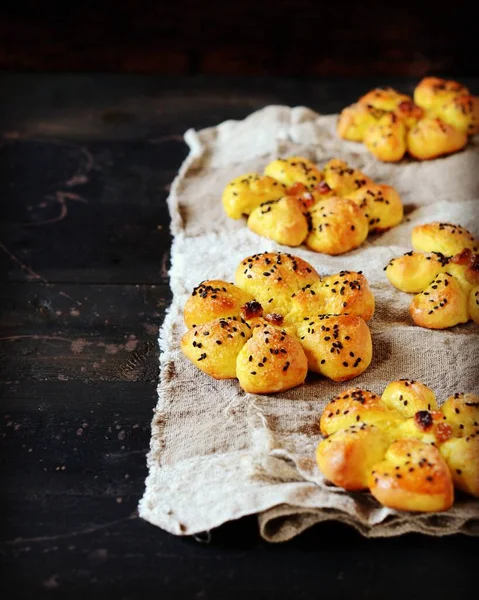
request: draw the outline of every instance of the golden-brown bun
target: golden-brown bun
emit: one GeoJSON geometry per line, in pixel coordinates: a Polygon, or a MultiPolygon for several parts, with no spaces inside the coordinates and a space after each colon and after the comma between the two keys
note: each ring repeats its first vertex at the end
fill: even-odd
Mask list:
{"type": "Polygon", "coordinates": [[[403,417],[407,418],[412,417],[419,411],[433,411],[437,409],[437,404],[435,395],[433,391],[425,385],[417,381],[405,379],[401,379],[388,384],[381,397],[383,403],[389,408],[397,410],[403,417]]]}
{"type": "Polygon", "coordinates": [[[442,79],[435,77],[424,77],[415,89],[414,94],[414,102],[419,106],[427,110],[433,110],[445,103],[460,95],[469,95],[468,89],[461,84],[455,81],[442,79]]]}
{"type": "Polygon", "coordinates": [[[385,267],[386,275],[393,286],[402,291],[410,293],[418,293],[424,290],[439,273],[445,271],[448,266],[450,258],[436,252],[423,253],[419,252],[408,252],[402,256],[391,260],[385,267]]]}
{"type": "Polygon", "coordinates": [[[228,318],[216,319],[208,323],[194,327],[185,334],[181,341],[181,348],[186,357],[203,371],[216,379],[236,378],[236,362],[239,352],[251,335],[251,327],[240,318],[230,317],[228,318]]]}
{"type": "Polygon", "coordinates": [[[479,436],[474,434],[461,438],[453,438],[444,443],[439,449],[450,470],[454,484],[459,489],[475,497],[479,497],[479,436]]]}
{"type": "Polygon", "coordinates": [[[388,87],[389,88],[377,88],[368,92],[359,99],[359,102],[373,107],[379,109],[387,111],[393,111],[403,102],[412,102],[412,99],[407,95],[399,93],[392,88],[388,87]]]}
{"type": "Polygon", "coordinates": [[[350,167],[345,161],[338,159],[331,159],[325,166],[323,170],[324,176],[324,181],[333,191],[336,196],[342,196],[351,193],[365,185],[374,183],[371,179],[360,170],[350,167]]]}
{"type": "Polygon", "coordinates": [[[418,121],[424,117],[425,111],[410,100],[405,100],[407,101],[400,102],[395,111],[394,112],[405,122],[406,128],[410,128],[414,126],[418,121]]]}
{"type": "Polygon", "coordinates": [[[436,113],[442,121],[452,126],[461,132],[469,135],[473,135],[479,132],[479,98],[471,95],[461,95],[453,98],[436,109],[436,113]]]}
{"type": "Polygon", "coordinates": [[[461,323],[465,323],[469,320],[468,297],[455,277],[451,276],[447,271],[438,275],[422,293],[416,295],[413,299],[410,306],[410,313],[415,323],[422,327],[433,329],[443,329],[451,327],[461,323]]]}
{"type": "Polygon", "coordinates": [[[307,188],[311,189],[323,179],[322,174],[313,162],[303,157],[290,157],[286,159],[280,158],[268,164],[264,171],[266,175],[289,187],[298,182],[304,184],[307,188]]]}
{"type": "Polygon", "coordinates": [[[304,240],[308,233],[308,225],[307,214],[302,202],[296,197],[288,195],[278,200],[265,203],[253,210],[250,215],[247,223],[249,228],[254,232],[267,238],[272,239],[281,244],[294,247],[300,245],[304,240]]]}
{"type": "Polygon", "coordinates": [[[297,338],[284,331],[263,323],[253,329],[253,334],[240,351],[236,363],[236,373],[241,386],[246,392],[260,394],[274,393],[292,388],[303,383],[306,377],[308,368],[306,356],[297,338]]]}
{"type": "Polygon", "coordinates": [[[361,210],[354,202],[337,197],[332,197],[317,203],[310,209],[311,221],[311,230],[306,239],[307,246],[316,251],[331,255],[342,254],[360,246],[368,236],[368,222],[361,210]]]}
{"type": "Polygon", "coordinates": [[[366,370],[371,363],[372,355],[372,344],[370,331],[364,320],[354,315],[320,315],[310,320],[301,322],[297,328],[297,333],[308,360],[309,369],[335,381],[345,381],[356,377],[366,370]]]}
{"type": "Polygon", "coordinates": [[[454,491],[450,472],[444,460],[435,446],[412,439],[395,441],[388,449],[384,460],[374,466],[368,481],[368,486],[373,496],[383,505],[400,510],[426,512],[444,511],[452,506],[454,498],[454,491]]]}
{"type": "Polygon", "coordinates": [[[474,254],[471,249],[465,248],[458,254],[450,258],[450,272],[458,279],[465,290],[470,291],[473,286],[479,285],[479,254],[474,254]]]}
{"type": "Polygon", "coordinates": [[[414,416],[409,418],[398,427],[396,434],[399,439],[411,438],[420,440],[425,443],[434,444],[438,446],[452,437],[452,428],[444,419],[442,412],[438,411],[420,410],[414,416]]]}
{"type": "Polygon", "coordinates": [[[339,116],[337,124],[337,132],[340,137],[347,140],[359,142],[363,141],[364,135],[369,126],[373,125],[378,119],[384,115],[385,111],[363,103],[358,102],[342,110],[339,116]]]}
{"type": "Polygon", "coordinates": [[[225,212],[230,217],[234,219],[239,219],[244,214],[248,215],[257,207],[261,204],[268,201],[278,199],[285,194],[285,186],[270,177],[264,176],[262,177],[255,173],[248,173],[232,180],[223,191],[222,200],[225,212]]]}
{"type": "Polygon", "coordinates": [[[463,148],[467,143],[468,139],[466,134],[445,123],[437,117],[430,116],[419,120],[416,125],[407,132],[407,147],[410,154],[414,157],[420,160],[427,160],[453,153],[463,148]]]}
{"type": "Polygon", "coordinates": [[[403,206],[398,193],[391,186],[379,184],[369,184],[349,194],[345,197],[356,203],[362,210],[368,220],[369,228],[369,232],[376,231],[381,232],[397,225],[402,221],[403,215],[403,206]]]}
{"type": "Polygon", "coordinates": [[[286,315],[290,308],[292,295],[302,287],[320,280],[320,276],[310,264],[298,257],[283,253],[264,253],[251,256],[243,260],[238,267],[235,276],[236,284],[256,299],[264,308],[266,312],[286,315]]]}
{"type": "Polygon", "coordinates": [[[367,130],[364,137],[364,143],[368,150],[378,159],[385,162],[396,162],[402,159],[406,151],[406,128],[405,121],[395,113],[387,113],[374,125],[367,130]]]}
{"type": "Polygon", "coordinates": [[[320,419],[320,429],[322,434],[326,436],[360,422],[376,426],[393,439],[398,425],[404,421],[398,412],[387,408],[382,402],[380,397],[370,391],[357,388],[351,388],[343,392],[331,400],[325,408],[320,419]]]}
{"type": "Polygon", "coordinates": [[[479,434],[479,396],[471,393],[458,393],[448,398],[441,408],[441,410],[447,422],[452,428],[454,436],[461,437],[475,434],[479,434]]]}
{"type": "Polygon", "coordinates": [[[366,321],[373,317],[375,306],[375,300],[367,280],[361,272],[341,271],[311,285],[307,285],[293,294],[291,299],[290,310],[285,319],[289,323],[298,323],[304,320],[309,320],[314,316],[321,314],[337,315],[346,314],[360,316],[366,321]]]}
{"type": "Polygon", "coordinates": [[[327,479],[336,485],[350,491],[361,490],[367,488],[369,474],[374,465],[383,459],[390,442],[387,436],[379,429],[374,426],[360,423],[335,433],[319,443],[316,452],[317,465],[327,479]]]}
{"type": "Polygon", "coordinates": [[[239,315],[243,304],[252,300],[253,296],[231,283],[219,280],[209,280],[203,282],[193,290],[192,294],[187,301],[184,308],[184,317],[185,323],[188,328],[206,323],[216,318],[239,315]]]}
{"type": "Polygon", "coordinates": [[[474,287],[470,292],[468,306],[470,318],[477,324],[479,324],[479,285],[474,287]]]}
{"type": "Polygon", "coordinates": [[[323,278],[320,284],[320,289],[326,301],[325,308],[325,312],[332,314],[348,314],[360,316],[366,321],[372,318],[375,308],[375,299],[367,280],[361,272],[347,271],[340,272],[323,278]]]}
{"type": "Polygon", "coordinates": [[[479,252],[479,242],[471,233],[461,226],[448,223],[432,222],[414,227],[411,237],[412,245],[415,250],[427,252],[439,252],[447,256],[453,256],[459,253],[465,248],[469,248],[474,252],[479,252]]]}

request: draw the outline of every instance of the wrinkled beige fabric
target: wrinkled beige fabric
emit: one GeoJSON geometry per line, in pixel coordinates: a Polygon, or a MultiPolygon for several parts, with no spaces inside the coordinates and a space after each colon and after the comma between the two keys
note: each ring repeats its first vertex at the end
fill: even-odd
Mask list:
{"type": "Polygon", "coordinates": [[[191,149],[173,185],[169,199],[173,237],[170,276],[174,298],[160,334],[161,358],[161,379],[158,390],[159,400],[154,414],[145,493],[140,503],[140,516],[174,534],[189,535],[211,529],[243,515],[258,514],[261,535],[272,542],[288,540],[313,524],[332,519],[349,523],[367,536],[391,536],[414,531],[440,536],[457,532],[479,535],[479,501],[458,493],[454,507],[446,513],[431,515],[401,513],[381,506],[367,493],[349,493],[326,484],[313,459],[319,439],[318,419],[327,400],[348,387],[361,386],[380,394],[390,380],[412,377],[434,388],[440,403],[454,392],[479,392],[479,328],[471,322],[442,332],[414,327],[407,310],[412,297],[391,288],[382,269],[391,258],[411,250],[410,233],[414,225],[435,220],[459,223],[479,236],[479,148],[477,138],[466,150],[446,158],[427,162],[378,163],[361,144],[344,142],[335,136],[335,115],[321,116],[304,107],[269,106],[238,122],[230,121],[202,131],[187,131],[185,138],[191,149]],[[257,252],[276,250],[291,251],[248,231],[244,220],[234,221],[225,216],[221,202],[222,189],[230,179],[248,171],[261,171],[272,158],[295,155],[308,156],[321,166],[332,157],[343,158],[375,179],[395,186],[404,200],[406,217],[401,225],[384,234],[368,239],[364,245],[347,255],[331,257],[300,248],[292,251],[313,265],[321,275],[347,269],[364,271],[376,297],[377,312],[369,324],[373,335],[373,362],[367,371],[355,380],[339,384],[312,376],[299,388],[272,396],[246,395],[235,380],[217,381],[199,371],[181,353],[178,343],[185,330],[181,310],[194,285],[209,278],[233,280],[235,268],[242,259],[257,252]]]}

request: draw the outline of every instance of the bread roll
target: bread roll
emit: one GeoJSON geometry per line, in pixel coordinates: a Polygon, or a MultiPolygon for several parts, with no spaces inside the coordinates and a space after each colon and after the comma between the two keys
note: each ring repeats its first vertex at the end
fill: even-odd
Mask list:
{"type": "Polygon", "coordinates": [[[461,95],[455,97],[441,105],[436,109],[436,113],[442,121],[467,135],[473,135],[479,132],[479,98],[471,95],[461,95]]]}
{"type": "Polygon", "coordinates": [[[418,251],[429,252],[433,251],[442,253],[446,256],[453,256],[461,252],[463,249],[468,248],[477,254],[479,251],[479,241],[467,230],[459,225],[437,222],[433,222],[417,226],[412,230],[411,238],[413,248],[418,251]]]}
{"type": "Polygon", "coordinates": [[[381,397],[382,401],[387,407],[395,410],[401,414],[405,418],[413,417],[418,411],[435,411],[437,408],[437,403],[434,392],[428,387],[420,382],[407,379],[401,379],[389,383],[383,392],[381,397]]]}
{"type": "Polygon", "coordinates": [[[384,115],[376,124],[369,127],[364,136],[364,143],[368,150],[378,159],[385,162],[397,162],[402,159],[407,149],[406,142],[406,126],[404,120],[395,113],[390,112],[384,115]]]}
{"type": "Polygon", "coordinates": [[[359,99],[359,102],[373,107],[387,111],[394,111],[402,102],[412,102],[412,98],[404,94],[398,92],[390,87],[385,88],[377,88],[370,91],[364,95],[359,99]]]}
{"type": "Polygon", "coordinates": [[[445,511],[453,505],[454,493],[451,475],[445,462],[437,449],[433,446],[414,439],[396,440],[386,452],[385,459],[374,466],[368,480],[368,486],[372,494],[379,502],[388,507],[399,510],[421,512],[434,512],[445,511]]]}
{"type": "Polygon", "coordinates": [[[445,442],[440,448],[440,452],[448,466],[455,486],[462,491],[479,499],[479,437],[476,433],[469,436],[460,438],[453,438],[445,442]]]}
{"type": "Polygon", "coordinates": [[[264,203],[252,211],[247,222],[249,228],[256,233],[284,245],[295,247],[303,243],[308,233],[308,215],[301,200],[294,196],[286,196],[278,200],[275,200],[264,203]]]}
{"type": "Polygon", "coordinates": [[[388,185],[376,184],[368,184],[349,194],[345,197],[356,203],[361,209],[368,220],[369,228],[369,232],[381,232],[389,229],[399,224],[403,218],[403,206],[400,198],[395,189],[388,185]]]}
{"type": "Polygon", "coordinates": [[[437,158],[444,155],[450,154],[462,149],[466,145],[468,140],[467,135],[436,117],[431,116],[419,120],[416,125],[407,132],[407,147],[410,154],[414,157],[420,160],[427,160],[437,158]]]}
{"type": "Polygon", "coordinates": [[[471,393],[457,393],[448,398],[442,406],[441,411],[444,416],[447,423],[452,427],[453,435],[459,437],[479,434],[479,396],[471,393]]]}
{"type": "Polygon", "coordinates": [[[320,315],[302,323],[297,326],[297,333],[308,360],[309,369],[335,381],[345,381],[358,376],[369,367],[372,357],[372,346],[371,335],[368,327],[362,318],[352,315],[320,315]]]}
{"type": "Polygon", "coordinates": [[[287,187],[299,182],[304,184],[310,190],[323,179],[322,174],[313,162],[303,157],[294,156],[285,159],[281,158],[269,163],[264,170],[264,174],[283,184],[287,187]]]}
{"type": "Polygon", "coordinates": [[[331,400],[325,408],[320,419],[320,428],[323,435],[330,435],[340,430],[361,422],[378,427],[393,439],[398,425],[404,421],[399,413],[386,407],[382,402],[380,397],[370,391],[357,388],[352,388],[343,392],[331,400]]]}
{"type": "Polygon", "coordinates": [[[470,317],[476,324],[479,324],[479,285],[472,288],[469,296],[468,308],[470,317]]]}
{"type": "Polygon", "coordinates": [[[351,141],[359,142],[363,141],[366,130],[385,114],[385,110],[377,109],[370,105],[358,102],[342,110],[339,116],[337,124],[337,133],[342,138],[351,141]]]}
{"type": "Polygon", "coordinates": [[[425,111],[414,103],[411,99],[400,102],[394,112],[403,120],[405,124],[407,129],[413,127],[418,121],[424,117],[425,111]]]}
{"type": "Polygon", "coordinates": [[[422,293],[416,295],[413,299],[410,306],[410,313],[415,323],[421,327],[433,329],[443,329],[451,327],[461,323],[465,323],[469,320],[468,297],[457,280],[447,272],[438,275],[422,293]]]}
{"type": "Polygon", "coordinates": [[[435,77],[424,77],[414,91],[414,102],[419,106],[427,110],[435,110],[445,103],[461,95],[468,95],[469,91],[465,86],[455,81],[442,79],[435,77]]]}
{"type": "Polygon", "coordinates": [[[240,314],[241,306],[247,302],[253,299],[253,296],[231,283],[220,280],[208,280],[195,287],[190,297],[187,301],[184,308],[184,317],[185,323],[188,328],[206,323],[216,318],[223,317],[236,316],[240,314]]]}
{"type": "Polygon", "coordinates": [[[355,191],[363,186],[374,183],[371,179],[360,170],[350,167],[345,161],[338,159],[331,159],[324,167],[323,171],[324,175],[324,181],[333,191],[336,196],[344,196],[355,191]]]}
{"type": "Polygon", "coordinates": [[[317,462],[320,469],[327,479],[336,485],[351,491],[363,490],[367,488],[370,471],[375,464],[382,460],[390,443],[388,437],[379,429],[374,426],[358,423],[335,433],[319,443],[316,453],[317,462]]]}
{"type": "Polygon", "coordinates": [[[320,280],[319,275],[310,264],[298,257],[279,252],[257,254],[244,259],[237,268],[235,276],[236,284],[257,300],[263,307],[266,312],[286,315],[289,311],[291,303],[291,295],[306,285],[312,284],[320,280]]]}
{"type": "Polygon", "coordinates": [[[339,255],[358,247],[364,242],[368,234],[368,221],[360,209],[354,202],[337,197],[332,197],[317,203],[310,209],[311,221],[311,230],[306,239],[306,245],[316,251],[331,255],[339,255]]]}
{"type": "Polygon", "coordinates": [[[255,208],[268,201],[278,199],[284,195],[286,189],[284,185],[270,177],[265,176],[261,176],[255,173],[248,173],[232,180],[225,188],[222,197],[223,206],[225,211],[228,216],[234,219],[238,219],[245,215],[249,215],[255,208]]]}
{"type": "Polygon", "coordinates": [[[251,335],[251,327],[240,318],[233,317],[214,319],[208,323],[191,328],[183,337],[181,341],[181,348],[186,357],[204,372],[216,379],[236,378],[236,362],[239,352],[251,335]]]}
{"type": "Polygon", "coordinates": [[[349,271],[346,270],[323,278],[319,285],[319,289],[325,299],[325,312],[329,314],[347,314],[360,316],[366,321],[372,318],[375,308],[375,300],[367,280],[361,272],[349,271]]]}
{"type": "Polygon", "coordinates": [[[409,418],[397,428],[397,437],[402,439],[411,438],[420,440],[424,442],[438,446],[452,437],[452,427],[444,420],[442,412],[438,411],[420,410],[414,416],[409,418]]]}
{"type": "Polygon", "coordinates": [[[413,293],[418,293],[423,291],[439,273],[445,271],[448,267],[450,259],[442,254],[437,252],[421,253],[423,252],[409,252],[400,257],[392,259],[385,267],[386,276],[394,287],[404,292],[413,293]]]}
{"type": "Polygon", "coordinates": [[[284,331],[265,324],[261,324],[253,328],[252,337],[248,340],[239,353],[236,364],[236,373],[241,386],[246,392],[258,394],[266,394],[287,390],[303,383],[306,377],[308,368],[306,356],[297,338],[284,331]]]}

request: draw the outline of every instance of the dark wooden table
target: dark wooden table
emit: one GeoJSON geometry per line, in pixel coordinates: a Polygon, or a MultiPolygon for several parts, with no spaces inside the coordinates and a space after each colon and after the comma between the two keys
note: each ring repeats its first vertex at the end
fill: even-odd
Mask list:
{"type": "MultiPolygon", "coordinates": [[[[393,598],[434,592],[434,598],[461,598],[477,589],[478,541],[464,536],[431,538],[411,534],[397,539],[367,540],[348,527],[332,523],[317,526],[289,544],[269,545],[259,539],[254,517],[213,530],[210,541],[174,537],[137,518],[136,506],[143,492],[152,410],[155,404],[158,366],[157,333],[170,299],[167,274],[171,241],[165,200],[171,182],[187,151],[181,137],[188,127],[206,127],[228,118],[240,118],[269,103],[304,104],[322,112],[337,111],[379,81],[335,81],[142,77],[128,76],[2,75],[0,96],[1,300],[0,368],[2,372],[0,506],[1,598],[194,598],[350,598],[393,598]]],[[[390,80],[391,84],[411,91],[414,82],[390,80]]],[[[478,93],[478,80],[466,82],[478,93]]]]}

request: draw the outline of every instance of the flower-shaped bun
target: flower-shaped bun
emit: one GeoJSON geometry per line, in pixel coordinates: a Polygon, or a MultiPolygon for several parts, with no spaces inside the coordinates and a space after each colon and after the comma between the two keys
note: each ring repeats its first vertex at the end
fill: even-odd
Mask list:
{"type": "Polygon", "coordinates": [[[391,186],[376,184],[363,172],[338,159],[330,159],[322,171],[310,160],[302,157],[279,158],[266,166],[264,176],[250,173],[236,178],[227,185],[223,193],[223,205],[228,216],[237,219],[244,215],[248,216],[247,225],[254,232],[281,244],[293,247],[305,244],[314,251],[332,255],[343,254],[360,246],[371,232],[382,232],[399,224],[403,217],[403,207],[400,197],[391,186]]]}
{"type": "Polygon", "coordinates": [[[391,88],[373,90],[364,95],[354,104],[342,110],[337,123],[337,132],[340,137],[352,141],[363,142],[369,151],[381,161],[390,162],[400,161],[406,153],[419,160],[428,160],[456,152],[467,144],[469,136],[476,134],[479,130],[479,98],[471,95],[468,89],[458,82],[429,77],[423,79],[414,90],[414,99],[391,88]]]}
{"type": "Polygon", "coordinates": [[[341,381],[355,377],[368,368],[372,358],[372,343],[370,331],[361,314],[370,319],[374,310],[374,299],[367,281],[362,274],[345,271],[325,278],[325,285],[321,287],[321,278],[312,266],[301,258],[276,252],[257,254],[246,258],[238,266],[235,277],[236,285],[219,280],[205,281],[194,289],[185,306],[185,322],[189,330],[182,338],[181,348],[185,356],[200,369],[215,379],[238,378],[241,387],[249,393],[266,394],[287,390],[303,383],[309,368],[335,381],[341,381]],[[307,321],[319,324],[316,337],[311,327],[305,329],[304,312],[306,308],[313,311],[307,321]],[[329,307],[334,307],[336,292],[341,301],[343,314],[325,314],[329,307]],[[305,293],[314,298],[318,286],[318,293],[313,304],[305,304],[305,293]],[[336,282],[338,289],[330,289],[330,281],[336,282]]]}

